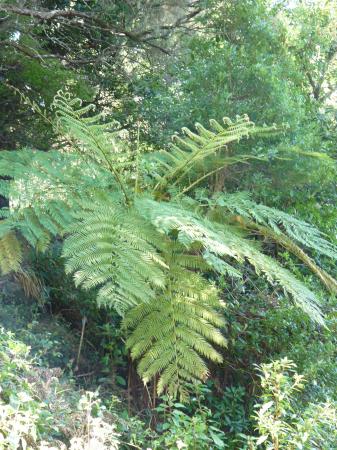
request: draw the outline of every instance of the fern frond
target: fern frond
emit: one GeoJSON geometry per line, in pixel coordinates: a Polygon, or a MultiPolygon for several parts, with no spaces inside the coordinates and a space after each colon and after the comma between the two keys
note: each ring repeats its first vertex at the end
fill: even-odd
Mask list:
{"type": "Polygon", "coordinates": [[[330,243],[320,231],[312,225],[280,210],[275,209],[262,204],[254,203],[247,193],[236,193],[234,194],[219,194],[215,199],[215,204],[224,208],[234,214],[238,214],[244,218],[251,220],[261,225],[270,227],[276,234],[286,234],[292,239],[310,249],[313,249],[322,254],[337,260],[337,246],[330,243]]]}
{"type": "Polygon", "coordinates": [[[171,265],[170,280],[166,290],[159,297],[146,304],[142,304],[130,310],[124,320],[124,325],[129,331],[127,345],[134,359],[140,359],[138,371],[144,382],[148,383],[154,377],[159,376],[157,387],[158,396],[166,390],[173,396],[180,395],[184,400],[186,382],[204,381],[209,374],[205,359],[218,363],[222,361],[222,356],[213,346],[226,347],[226,341],[219,330],[224,324],[223,316],[217,311],[219,304],[216,289],[195,273],[171,265]]]}
{"type": "Polygon", "coordinates": [[[10,272],[19,270],[22,259],[22,252],[21,245],[14,232],[10,232],[1,237],[0,242],[0,267],[2,274],[6,274],[10,272]]]}
{"type": "MultiPolygon", "coordinates": [[[[152,160],[156,161],[156,169],[157,183],[154,190],[161,190],[169,184],[171,188],[182,181],[188,176],[190,181],[193,177],[192,174],[200,164],[203,171],[202,178],[208,177],[207,172],[212,173],[212,169],[219,170],[219,167],[230,165],[256,158],[253,154],[230,156],[226,150],[226,146],[231,143],[240,141],[244,137],[248,137],[261,132],[261,128],[256,127],[247,116],[239,117],[233,122],[227,118],[223,118],[223,125],[214,120],[210,120],[210,129],[207,129],[198,123],[195,126],[197,132],[193,132],[187,128],[183,128],[184,138],[177,135],[173,136],[173,143],[168,151],[161,151],[159,154],[151,155],[152,160]],[[209,162],[215,155],[219,156],[217,162],[205,172],[205,162],[209,162]]],[[[267,130],[273,130],[273,127],[267,130]]]]}
{"type": "Polygon", "coordinates": [[[16,272],[15,277],[16,279],[22,287],[26,296],[34,299],[41,303],[42,303],[44,287],[42,280],[33,272],[28,270],[23,270],[21,269],[16,272]]]}
{"type": "Polygon", "coordinates": [[[114,307],[122,316],[127,309],[140,303],[145,303],[156,297],[155,288],[163,288],[165,284],[164,271],[168,268],[156,249],[162,243],[155,229],[133,210],[109,203],[100,203],[87,210],[77,214],[77,222],[68,229],[69,236],[65,239],[63,255],[66,259],[66,269],[68,273],[73,273],[76,284],[88,289],[95,287],[99,288],[97,300],[99,305],[114,307]]]}
{"type": "Polygon", "coordinates": [[[11,229],[17,229],[31,246],[41,251],[46,249],[50,241],[54,236],[63,234],[65,230],[74,219],[74,212],[80,208],[79,202],[89,203],[91,198],[116,186],[112,175],[93,163],[89,165],[75,154],[66,154],[55,151],[42,152],[25,149],[26,150],[9,152],[3,151],[0,155],[0,176],[11,177],[0,186],[0,194],[9,199],[9,208],[2,210],[2,217],[6,217],[11,224],[11,229]]]}
{"type": "Polygon", "coordinates": [[[112,123],[107,123],[103,121],[103,114],[97,114],[93,116],[86,117],[87,114],[95,109],[95,106],[91,104],[82,108],[82,101],[77,98],[72,98],[70,94],[59,91],[55,97],[53,103],[53,107],[56,112],[58,132],[65,134],[70,137],[70,142],[74,144],[73,149],[90,161],[93,161],[113,175],[117,183],[124,194],[126,199],[128,199],[127,191],[125,181],[122,175],[125,169],[130,170],[131,153],[119,137],[116,127],[116,122],[112,123]]]}
{"type": "Polygon", "coordinates": [[[289,294],[296,304],[306,312],[311,318],[320,324],[324,323],[319,307],[319,303],[314,293],[311,291],[290,272],[284,268],[276,261],[263,253],[250,241],[239,235],[233,227],[220,225],[209,221],[173,203],[161,203],[148,199],[138,199],[135,204],[140,213],[149,220],[161,232],[167,234],[176,233],[179,241],[187,247],[196,242],[200,244],[208,256],[207,261],[210,265],[215,260],[217,264],[213,268],[228,273],[228,263],[222,267],[221,262],[222,257],[229,257],[241,263],[248,261],[255,269],[258,274],[263,274],[271,284],[278,284],[285,292],[289,294]]]}
{"type": "Polygon", "coordinates": [[[299,259],[319,278],[326,288],[333,293],[337,293],[337,281],[329,274],[317,265],[314,260],[307,255],[296,243],[283,233],[279,232],[277,233],[272,229],[268,227],[259,225],[252,221],[249,221],[241,216],[235,216],[235,220],[243,227],[257,232],[263,236],[272,239],[276,243],[280,244],[280,245],[299,259]]]}

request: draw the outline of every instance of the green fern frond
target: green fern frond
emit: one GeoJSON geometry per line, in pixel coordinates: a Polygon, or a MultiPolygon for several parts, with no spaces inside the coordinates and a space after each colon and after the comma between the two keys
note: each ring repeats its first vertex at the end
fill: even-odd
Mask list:
{"type": "Polygon", "coordinates": [[[97,114],[93,116],[84,117],[95,109],[94,105],[89,105],[82,108],[82,101],[77,98],[72,98],[70,94],[59,91],[55,97],[53,103],[53,107],[56,112],[58,132],[68,135],[73,149],[90,161],[93,161],[113,175],[117,183],[127,199],[127,191],[125,181],[122,175],[126,168],[130,172],[130,168],[131,153],[119,137],[118,131],[114,131],[116,127],[116,122],[112,123],[107,123],[101,120],[104,118],[103,114],[97,114]]]}
{"type": "Polygon", "coordinates": [[[66,259],[66,269],[68,273],[73,273],[76,284],[88,289],[95,287],[99,288],[97,300],[99,305],[114,307],[122,316],[127,309],[140,303],[145,303],[156,297],[155,288],[163,288],[165,284],[165,278],[164,271],[168,268],[160,256],[156,248],[161,245],[161,240],[156,231],[149,223],[139,216],[131,209],[127,209],[117,205],[103,203],[77,214],[77,222],[68,229],[69,236],[65,239],[63,255],[66,259]]]}
{"type": "MultiPolygon", "coordinates": [[[[192,173],[196,171],[197,166],[200,165],[203,172],[202,179],[213,173],[213,169],[218,170],[224,166],[237,163],[256,158],[257,157],[251,154],[246,155],[230,156],[226,150],[226,146],[231,143],[240,141],[244,137],[248,137],[256,134],[261,133],[262,129],[257,127],[251,122],[247,116],[239,117],[233,122],[227,118],[223,118],[223,125],[214,120],[210,120],[210,129],[208,130],[199,123],[195,124],[196,132],[193,132],[187,128],[183,128],[184,138],[177,135],[173,136],[173,143],[168,151],[163,151],[158,154],[151,155],[152,160],[156,161],[156,175],[158,179],[154,190],[160,191],[169,184],[171,188],[182,181],[188,176],[189,180],[193,179],[192,173]],[[205,163],[209,163],[215,155],[218,155],[218,159],[212,167],[208,167],[208,171],[205,170],[205,163]],[[222,153],[219,163],[219,152],[222,153]]],[[[274,128],[268,128],[269,132],[274,128]]]]}
{"type": "Polygon", "coordinates": [[[217,310],[220,305],[215,288],[193,272],[171,266],[170,276],[171,281],[164,292],[147,304],[142,304],[130,310],[124,320],[124,325],[129,331],[127,345],[133,358],[139,360],[138,371],[145,384],[158,375],[157,391],[160,396],[166,389],[170,395],[175,396],[179,394],[184,400],[186,382],[204,381],[209,374],[205,359],[218,363],[222,361],[222,356],[213,346],[226,347],[226,341],[219,330],[224,324],[223,316],[217,310]]]}
{"type": "Polygon", "coordinates": [[[63,234],[65,229],[74,221],[74,212],[83,207],[83,203],[89,203],[92,196],[116,187],[115,182],[111,174],[93,163],[89,165],[75,154],[67,154],[56,151],[42,152],[25,149],[26,150],[9,152],[3,151],[0,155],[0,176],[11,177],[0,186],[0,194],[9,199],[9,208],[2,210],[2,218],[7,217],[11,224],[11,229],[17,229],[31,246],[41,251],[45,250],[53,237],[63,234]]]}
{"type": "Polygon", "coordinates": [[[240,225],[248,230],[253,230],[263,236],[268,238],[281,245],[285,249],[294,255],[299,259],[319,278],[326,288],[333,293],[337,293],[337,281],[329,274],[317,265],[314,260],[307,255],[296,243],[283,233],[275,231],[269,227],[259,225],[252,221],[242,218],[242,216],[235,216],[235,219],[240,225]]]}
{"type": "Polygon", "coordinates": [[[266,206],[262,204],[258,204],[251,200],[248,194],[244,193],[236,193],[234,194],[219,194],[215,199],[215,204],[224,208],[234,214],[238,214],[244,218],[252,220],[261,225],[270,227],[275,233],[281,235],[284,233],[292,239],[310,249],[313,249],[331,258],[337,259],[337,246],[326,240],[324,235],[316,228],[310,224],[282,211],[266,206]]]}
{"type": "Polygon", "coordinates": [[[228,262],[223,267],[220,260],[224,257],[229,257],[241,263],[248,261],[255,269],[258,274],[263,274],[271,284],[276,284],[283,288],[286,293],[290,294],[295,303],[307,313],[311,318],[320,324],[324,323],[319,307],[319,303],[314,293],[311,291],[290,272],[284,268],[275,260],[264,254],[250,241],[237,234],[234,227],[220,225],[209,221],[173,203],[161,203],[148,199],[137,199],[136,206],[140,214],[147,218],[161,232],[167,234],[176,233],[178,241],[188,247],[196,241],[201,245],[206,253],[208,263],[212,264],[214,258],[210,258],[209,254],[216,258],[217,265],[212,267],[228,274],[228,262]]]}

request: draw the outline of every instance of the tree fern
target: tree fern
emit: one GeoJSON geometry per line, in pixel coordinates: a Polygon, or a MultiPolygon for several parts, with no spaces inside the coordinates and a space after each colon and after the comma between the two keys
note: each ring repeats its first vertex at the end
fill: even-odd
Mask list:
{"type": "Polygon", "coordinates": [[[223,325],[220,302],[216,290],[203,276],[212,270],[230,277],[240,277],[243,265],[249,263],[273,285],[277,285],[316,322],[324,324],[316,296],[275,259],[263,253],[263,247],[246,236],[252,223],[256,230],[279,242],[303,260],[329,288],[336,282],[317,267],[299,245],[316,250],[330,257],[334,256],[335,248],[314,228],[282,212],[256,204],[249,199],[221,196],[211,201],[208,208],[202,208],[194,198],[184,195],[213,173],[231,164],[244,162],[257,156],[229,151],[226,146],[250,135],[273,132],[270,128],[258,128],[244,117],[233,123],[226,119],[222,125],[212,120],[210,131],[198,124],[195,133],[185,129],[185,137],[175,137],[175,143],[170,150],[144,155],[129,149],[111,125],[102,123],[102,115],[90,115],[91,106],[83,107],[80,101],[60,92],[53,103],[56,112],[55,129],[60,134],[59,149],[46,152],[28,150],[0,153],[0,176],[7,178],[0,183],[0,194],[8,198],[9,206],[1,211],[0,234],[0,266],[4,271],[18,270],[21,254],[19,234],[35,249],[44,251],[56,235],[64,240],[63,255],[68,273],[73,273],[76,283],[86,289],[97,289],[97,304],[114,308],[123,316],[128,333],[128,345],[134,358],[139,360],[139,371],[145,382],[157,376],[159,394],[167,387],[172,394],[184,392],[184,381],[204,380],[208,373],[204,359],[221,362],[219,350],[226,343],[219,330],[223,325]],[[244,221],[231,221],[238,214],[244,221]],[[139,178],[132,173],[136,163],[139,178]]]}

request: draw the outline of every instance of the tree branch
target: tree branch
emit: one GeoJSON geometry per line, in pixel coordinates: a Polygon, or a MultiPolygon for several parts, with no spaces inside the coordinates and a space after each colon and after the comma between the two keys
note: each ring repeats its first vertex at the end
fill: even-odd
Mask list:
{"type": "Polygon", "coordinates": [[[168,55],[169,51],[158,45],[151,42],[151,40],[147,37],[152,34],[154,30],[146,30],[138,33],[126,30],[115,26],[102,20],[96,15],[74,10],[63,10],[59,9],[55,10],[38,10],[18,7],[12,5],[4,4],[0,6],[0,12],[10,13],[23,16],[27,16],[38,20],[42,22],[60,19],[80,19],[86,22],[97,25],[101,30],[116,35],[124,36],[133,42],[146,45],[154,48],[168,55]]]}
{"type": "Polygon", "coordinates": [[[30,58],[35,59],[39,59],[43,61],[45,59],[56,59],[64,61],[69,65],[77,65],[94,64],[98,62],[100,58],[81,58],[71,59],[64,55],[56,54],[39,54],[37,50],[31,48],[18,43],[19,42],[9,40],[0,41],[0,46],[7,47],[12,47],[30,58]]]}

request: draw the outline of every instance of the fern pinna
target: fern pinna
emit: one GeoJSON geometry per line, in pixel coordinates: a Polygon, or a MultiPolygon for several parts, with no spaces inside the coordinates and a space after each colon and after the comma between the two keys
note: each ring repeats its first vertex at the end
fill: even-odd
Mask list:
{"type": "Polygon", "coordinates": [[[83,107],[78,99],[59,93],[52,106],[55,112],[54,127],[60,137],[57,149],[47,152],[26,149],[0,153],[0,176],[5,177],[0,186],[0,194],[8,198],[8,208],[1,209],[0,240],[0,267],[3,272],[18,271],[22,257],[22,243],[43,252],[55,236],[62,239],[66,270],[73,275],[76,283],[85,289],[96,288],[98,305],[114,308],[124,317],[123,326],[127,335],[127,345],[134,359],[139,360],[138,369],[145,383],[156,377],[158,394],[166,390],[173,395],[186,396],[185,383],[203,380],[208,376],[207,359],[218,363],[222,361],[221,349],[226,345],[221,296],[209,275],[214,272],[229,278],[241,278],[245,264],[251,265],[259,276],[263,276],[320,325],[324,323],[318,300],[313,292],[250,237],[252,229],[285,247],[310,268],[331,291],[336,292],[336,281],[320,267],[304,250],[319,252],[331,258],[337,257],[336,247],[312,226],[280,211],[257,204],[242,194],[218,194],[206,204],[193,195],[194,188],[216,172],[229,165],[265,157],[227,147],[243,138],[275,132],[275,128],[257,128],[246,116],[233,122],[226,118],[222,124],[211,120],[211,130],[197,124],[195,133],[185,128],[183,136],[175,137],[171,147],[162,151],[143,154],[127,145],[114,124],[103,124],[101,115],[92,115],[93,106],[83,107]]]}

